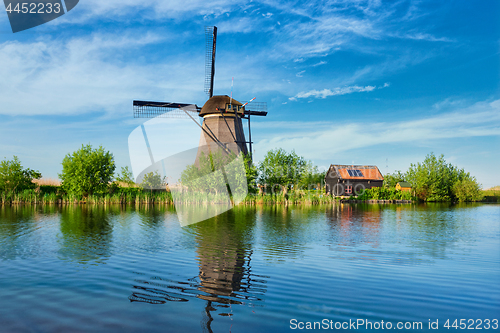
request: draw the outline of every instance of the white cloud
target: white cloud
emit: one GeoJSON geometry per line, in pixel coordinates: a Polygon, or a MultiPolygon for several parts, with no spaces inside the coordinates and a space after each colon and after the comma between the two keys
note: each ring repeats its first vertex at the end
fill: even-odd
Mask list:
{"type": "Polygon", "coordinates": [[[307,71],[303,70],[297,73],[296,74],[297,77],[303,77],[303,74],[307,71]]]}
{"type": "Polygon", "coordinates": [[[438,110],[450,108],[455,107],[462,106],[466,101],[461,99],[459,100],[454,99],[450,98],[446,98],[445,100],[438,102],[433,105],[433,109],[434,108],[438,110]]]}
{"type": "MultiPolygon", "coordinates": [[[[378,87],[372,86],[363,86],[365,87],[355,85],[354,86],[338,87],[333,89],[313,90],[306,92],[300,92],[295,96],[288,99],[294,101],[300,98],[307,98],[311,97],[318,98],[325,98],[331,96],[345,95],[357,92],[370,92],[376,89],[378,87]]],[[[389,83],[385,83],[384,85],[378,88],[379,89],[389,87],[389,83]]]]}
{"type": "Polygon", "coordinates": [[[455,42],[455,40],[445,37],[437,37],[433,35],[428,33],[416,32],[409,32],[411,33],[397,34],[389,34],[389,36],[399,38],[406,39],[419,40],[433,42],[455,42]]]}
{"type": "Polygon", "coordinates": [[[325,61],[321,61],[311,66],[314,67],[320,66],[326,64],[327,64],[327,62],[325,61]]]}

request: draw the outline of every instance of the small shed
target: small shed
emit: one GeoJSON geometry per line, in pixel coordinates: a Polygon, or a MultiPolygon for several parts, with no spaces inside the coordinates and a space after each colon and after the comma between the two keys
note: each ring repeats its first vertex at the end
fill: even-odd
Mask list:
{"type": "Polygon", "coordinates": [[[382,187],[384,179],[377,166],[363,165],[336,165],[332,164],[325,176],[325,185],[326,193],[335,196],[344,196],[359,195],[363,193],[365,189],[368,189],[374,187],[382,187]]]}
{"type": "Polygon", "coordinates": [[[411,190],[412,188],[410,183],[408,182],[398,182],[395,187],[398,191],[399,190],[407,192],[411,192],[411,190]]]}

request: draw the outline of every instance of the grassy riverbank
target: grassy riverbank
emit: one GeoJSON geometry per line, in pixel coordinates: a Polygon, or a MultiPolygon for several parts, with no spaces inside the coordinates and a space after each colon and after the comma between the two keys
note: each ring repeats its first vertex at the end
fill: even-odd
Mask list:
{"type": "Polygon", "coordinates": [[[25,190],[19,193],[10,194],[0,193],[0,203],[3,204],[89,204],[169,204],[173,203],[172,197],[170,192],[152,192],[134,188],[128,189],[127,188],[121,189],[115,193],[100,195],[92,195],[85,197],[68,194],[63,192],[59,187],[51,186],[41,186],[36,189],[25,190]]]}
{"type": "Polygon", "coordinates": [[[482,191],[483,197],[483,202],[500,202],[500,186],[496,186],[489,189],[484,190],[482,191]]]}
{"type": "MultiPolygon", "coordinates": [[[[118,188],[115,193],[97,195],[90,195],[86,197],[71,195],[66,193],[58,186],[42,185],[35,189],[25,190],[19,193],[10,194],[0,193],[0,204],[97,204],[101,205],[122,204],[142,205],[147,204],[173,204],[174,200],[171,192],[163,191],[151,191],[138,188],[118,188]]],[[[323,190],[297,191],[291,191],[287,193],[249,194],[242,202],[246,205],[267,205],[328,204],[338,202],[383,200],[387,201],[406,200],[412,200],[411,196],[400,191],[384,189],[371,189],[357,197],[334,197],[325,194],[323,190]]],[[[214,204],[224,202],[228,198],[224,195],[197,193],[183,194],[182,204],[214,204]]]]}

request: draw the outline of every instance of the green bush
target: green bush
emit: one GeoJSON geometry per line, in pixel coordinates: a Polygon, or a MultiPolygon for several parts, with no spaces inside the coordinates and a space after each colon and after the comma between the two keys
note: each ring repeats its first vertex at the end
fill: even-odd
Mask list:
{"type": "Polygon", "coordinates": [[[411,183],[417,197],[422,200],[431,202],[468,201],[475,201],[481,198],[480,192],[481,188],[477,180],[464,170],[450,164],[447,164],[442,154],[438,159],[433,153],[427,155],[423,163],[412,164],[405,175],[406,180],[411,183]]]}
{"type": "Polygon", "coordinates": [[[105,151],[103,147],[95,149],[89,144],[70,154],[66,155],[62,163],[63,169],[59,177],[62,181],[62,188],[69,194],[73,196],[81,196],[86,197],[95,194],[104,194],[108,192],[108,187],[113,177],[115,166],[114,157],[109,151],[105,151]]]}
{"type": "Polygon", "coordinates": [[[28,168],[24,169],[21,164],[17,156],[13,156],[13,160],[8,160],[4,159],[0,164],[0,192],[9,197],[17,193],[22,192],[27,189],[33,189],[37,186],[33,182],[34,179],[41,179],[41,173],[37,171],[28,168]]]}

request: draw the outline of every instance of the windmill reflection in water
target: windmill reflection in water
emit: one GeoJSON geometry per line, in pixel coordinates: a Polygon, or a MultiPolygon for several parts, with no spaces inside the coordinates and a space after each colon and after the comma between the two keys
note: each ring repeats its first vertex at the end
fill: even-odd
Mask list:
{"type": "Polygon", "coordinates": [[[250,235],[244,231],[255,223],[255,219],[243,211],[231,210],[219,216],[204,222],[188,226],[195,235],[197,246],[197,257],[199,272],[197,276],[181,281],[170,276],[153,276],[148,279],[136,279],[133,291],[129,298],[130,302],[142,302],[161,305],[170,302],[184,302],[193,301],[197,298],[205,301],[203,318],[201,319],[202,325],[211,333],[211,324],[214,319],[213,314],[216,313],[221,316],[232,316],[232,305],[256,307],[262,306],[268,277],[252,273],[251,262],[252,253],[250,235]]]}

